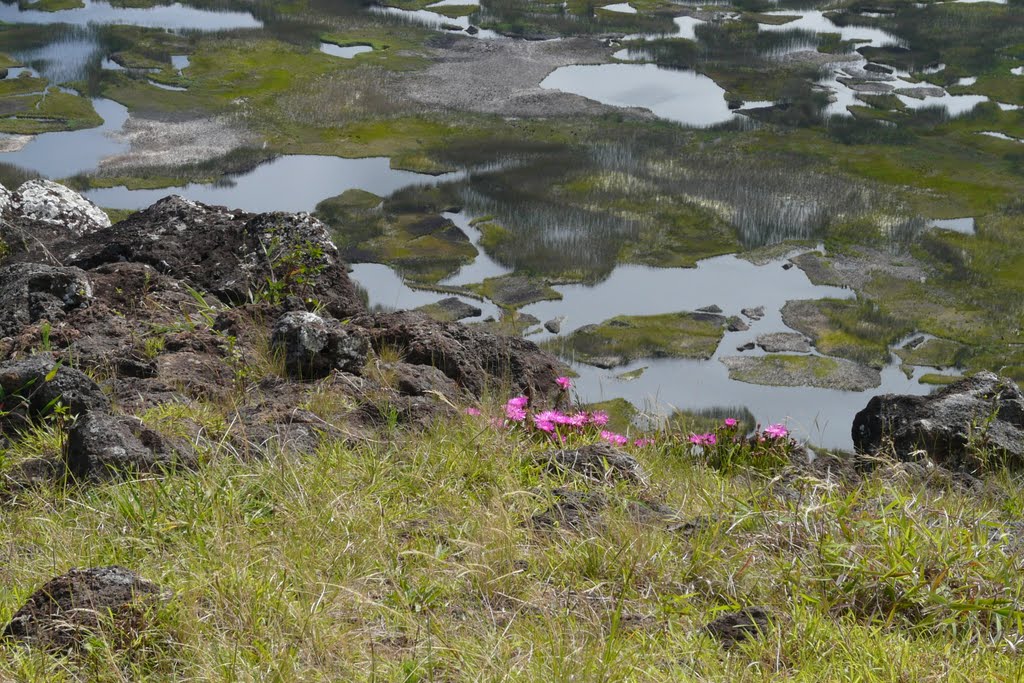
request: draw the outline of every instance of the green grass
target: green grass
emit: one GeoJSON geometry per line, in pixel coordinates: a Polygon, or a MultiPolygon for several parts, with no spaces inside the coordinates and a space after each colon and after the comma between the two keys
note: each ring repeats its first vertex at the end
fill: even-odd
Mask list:
{"type": "MultiPolygon", "coordinates": [[[[213,445],[202,471],[63,490],[44,488],[21,493],[0,519],[0,546],[7,549],[0,603],[2,622],[46,579],[69,568],[121,563],[172,592],[125,652],[100,635],[79,658],[63,658],[9,644],[0,645],[0,677],[24,681],[252,680],[729,681],[925,681],[938,671],[955,680],[1018,680],[1024,667],[1015,653],[1021,626],[1020,545],[1015,531],[1024,502],[1020,479],[1005,472],[989,473],[978,492],[938,478],[927,485],[884,463],[871,474],[832,479],[785,468],[764,476],[755,470],[711,468],[670,439],[635,454],[651,474],[651,486],[599,484],[573,475],[545,473],[533,460],[547,445],[483,427],[475,419],[440,421],[427,433],[398,434],[356,447],[326,442],[312,452],[244,461],[213,445]],[[529,518],[550,506],[554,487],[603,492],[610,504],[584,531],[533,529],[529,518]],[[767,633],[726,651],[701,629],[724,611],[748,605],[764,605],[774,617],[767,633]],[[634,501],[657,502],[675,511],[675,522],[637,521],[634,501]]],[[[191,418],[223,435],[237,428],[219,410],[197,406],[153,410],[146,420],[165,429],[191,418]]],[[[6,463],[57,447],[57,435],[44,428],[7,455],[6,463]]]]}

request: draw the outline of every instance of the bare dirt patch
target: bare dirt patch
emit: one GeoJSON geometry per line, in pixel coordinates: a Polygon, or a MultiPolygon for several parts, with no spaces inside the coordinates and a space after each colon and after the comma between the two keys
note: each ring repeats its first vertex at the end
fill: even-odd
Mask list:
{"type": "Polygon", "coordinates": [[[437,61],[426,69],[407,74],[395,84],[404,98],[439,108],[512,116],[541,117],[575,115],[598,115],[616,111],[647,118],[654,116],[643,109],[626,109],[604,105],[586,98],[540,87],[541,81],[558,67],[579,64],[599,64],[609,62],[610,48],[589,39],[572,39],[548,41],[527,41],[456,39],[444,47],[436,48],[433,56],[437,61]]]}
{"type": "Polygon", "coordinates": [[[131,117],[114,137],[129,143],[130,149],[127,153],[111,156],[101,161],[100,168],[105,171],[126,171],[133,168],[162,166],[173,167],[199,163],[223,156],[240,147],[258,144],[256,136],[245,131],[229,117],[201,118],[172,122],[153,119],[131,117]]]}

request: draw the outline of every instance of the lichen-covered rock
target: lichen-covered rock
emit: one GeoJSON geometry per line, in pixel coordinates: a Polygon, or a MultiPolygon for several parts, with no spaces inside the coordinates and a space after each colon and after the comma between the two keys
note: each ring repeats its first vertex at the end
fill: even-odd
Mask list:
{"type": "Polygon", "coordinates": [[[137,418],[125,416],[115,416],[99,412],[89,412],[77,419],[68,436],[66,463],[67,471],[77,479],[105,479],[122,475],[146,472],[163,472],[175,466],[194,466],[194,455],[190,452],[172,449],[162,436],[147,427],[137,418]]]}
{"type": "Polygon", "coordinates": [[[987,454],[1018,467],[1024,464],[1024,396],[1016,383],[989,372],[983,372],[947,386],[928,396],[886,395],[873,397],[864,409],[855,416],[852,428],[852,438],[857,451],[871,454],[891,448],[899,459],[916,459],[915,452],[924,451],[936,464],[953,469],[978,470],[987,454]]]}
{"type": "Polygon", "coordinates": [[[145,629],[149,608],[165,596],[158,586],[128,569],[116,566],[73,570],[49,581],[31,595],[3,630],[2,638],[20,641],[48,651],[67,652],[83,645],[88,638],[102,634],[110,637],[114,645],[128,646],[137,634],[145,629]]]}
{"type": "MultiPolygon", "coordinates": [[[[8,201],[10,210],[28,219],[61,226],[73,235],[80,235],[112,225],[105,212],[83,196],[61,184],[49,180],[35,179],[23,183],[8,201]]],[[[4,198],[0,198],[1,204],[4,198]]]]}
{"type": "Polygon", "coordinates": [[[109,400],[96,383],[81,371],[63,365],[59,366],[49,356],[41,355],[24,360],[0,365],[0,403],[5,413],[0,421],[0,429],[4,423],[16,424],[43,416],[52,411],[59,401],[72,415],[81,415],[94,410],[105,412],[111,407],[109,400]]]}
{"type": "Polygon", "coordinates": [[[6,215],[11,208],[12,210],[14,203],[14,193],[1,184],[0,185],[0,215],[6,215]]]}
{"type": "Polygon", "coordinates": [[[556,378],[562,374],[562,368],[555,358],[527,340],[495,334],[483,328],[452,323],[441,323],[417,312],[398,312],[373,315],[355,319],[353,323],[365,329],[364,333],[376,351],[386,348],[401,350],[405,363],[434,366],[474,396],[480,396],[488,384],[507,384],[512,391],[544,395],[557,392],[556,378]]]}
{"type": "Polygon", "coordinates": [[[69,311],[86,306],[93,297],[92,287],[86,274],[81,269],[57,267],[43,264],[17,263],[0,268],[0,337],[18,335],[25,326],[44,319],[53,322],[60,320],[69,311]]]}
{"type": "Polygon", "coordinates": [[[336,369],[358,375],[365,363],[368,346],[366,340],[358,334],[351,333],[340,322],[305,311],[290,311],[279,318],[272,331],[271,347],[283,355],[286,372],[292,377],[298,379],[316,379],[325,377],[336,369]]]}

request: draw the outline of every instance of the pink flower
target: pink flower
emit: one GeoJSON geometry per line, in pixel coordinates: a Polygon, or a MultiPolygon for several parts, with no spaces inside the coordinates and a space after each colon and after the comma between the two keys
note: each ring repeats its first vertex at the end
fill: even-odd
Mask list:
{"type": "Polygon", "coordinates": [[[467,415],[473,416],[477,416],[481,415],[481,411],[479,409],[472,407],[468,407],[465,411],[467,415]]]}
{"type": "Polygon", "coordinates": [[[600,437],[604,440],[615,445],[625,445],[628,441],[627,437],[620,434],[605,430],[600,433],[600,437]]]}
{"type": "Polygon", "coordinates": [[[556,378],[556,383],[560,386],[562,390],[569,390],[572,384],[570,378],[565,376],[556,378]]]}
{"type": "Polygon", "coordinates": [[[583,412],[579,412],[566,417],[564,424],[577,428],[582,428],[587,424],[588,418],[587,414],[583,412]]]}
{"type": "Polygon", "coordinates": [[[779,439],[787,437],[789,433],[787,428],[782,424],[770,424],[764,429],[764,434],[770,438],[775,439],[779,439]]]}
{"type": "Polygon", "coordinates": [[[556,425],[561,423],[562,414],[555,411],[547,410],[533,416],[534,423],[537,428],[546,432],[552,432],[556,429],[556,425]]]}
{"type": "Polygon", "coordinates": [[[540,420],[535,415],[534,420],[535,427],[540,430],[548,433],[555,432],[556,426],[553,422],[545,420],[540,420]]]}
{"type": "Polygon", "coordinates": [[[609,420],[609,417],[607,413],[603,411],[595,411],[590,417],[590,422],[594,425],[599,426],[603,426],[607,424],[609,420]]]}
{"type": "Polygon", "coordinates": [[[738,421],[734,418],[730,418],[724,419],[724,425],[729,428],[737,427],[738,421]]]}
{"type": "Polygon", "coordinates": [[[510,399],[506,404],[505,410],[508,419],[516,422],[520,422],[526,419],[526,411],[525,407],[528,402],[528,398],[524,396],[521,396],[510,399]]]}
{"type": "Polygon", "coordinates": [[[634,440],[633,444],[636,447],[641,448],[655,444],[654,443],[654,439],[648,438],[642,438],[634,440]]]}
{"type": "Polygon", "coordinates": [[[708,432],[710,433],[699,434],[691,433],[689,439],[690,443],[700,446],[709,446],[717,444],[717,438],[715,434],[708,432]]]}

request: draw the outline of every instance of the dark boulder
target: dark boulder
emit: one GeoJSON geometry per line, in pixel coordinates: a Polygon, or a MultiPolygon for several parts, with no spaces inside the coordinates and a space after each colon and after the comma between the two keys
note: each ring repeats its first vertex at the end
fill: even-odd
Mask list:
{"type": "Polygon", "coordinates": [[[3,416],[0,420],[0,429],[4,423],[15,423],[41,417],[53,411],[58,404],[65,406],[72,415],[80,415],[93,410],[106,411],[111,404],[98,385],[88,376],[76,369],[56,364],[50,357],[41,355],[24,360],[0,365],[0,404],[3,416]]]}
{"type": "Polygon", "coordinates": [[[914,460],[922,450],[938,465],[954,469],[978,470],[983,464],[981,458],[986,452],[1018,467],[1024,461],[1024,397],[1016,383],[989,372],[983,372],[956,382],[928,396],[886,395],[873,397],[864,409],[855,416],[852,429],[852,438],[857,451],[870,454],[892,450],[900,460],[914,460]]]}
{"type": "Polygon", "coordinates": [[[88,305],[93,296],[92,287],[85,273],[78,268],[65,268],[33,263],[16,263],[0,268],[0,337],[18,335],[24,327],[42,320],[57,322],[68,312],[88,305]]]}
{"type": "Polygon", "coordinates": [[[111,638],[115,645],[128,646],[146,626],[148,610],[165,596],[157,585],[122,567],[111,566],[86,569],[73,569],[66,574],[52,579],[31,595],[3,630],[2,638],[19,641],[50,651],[67,652],[82,646],[87,639],[102,634],[111,638]]]}
{"type": "Polygon", "coordinates": [[[277,213],[253,214],[200,204],[177,196],[170,196],[108,228],[89,233],[71,243],[63,244],[63,251],[72,264],[88,270],[107,264],[125,261],[147,264],[161,273],[180,279],[229,303],[236,304],[261,295],[275,299],[293,295],[316,302],[335,317],[345,317],[361,313],[366,310],[324,224],[306,213],[277,213]]]}
{"type": "Polygon", "coordinates": [[[600,480],[609,480],[620,479],[640,484],[646,484],[649,476],[635,458],[607,443],[598,443],[575,449],[563,449],[551,451],[539,456],[538,462],[556,471],[569,471],[578,473],[590,478],[600,480]]]}
{"type": "Polygon", "coordinates": [[[195,466],[195,457],[189,450],[172,448],[162,436],[147,427],[137,418],[125,416],[115,416],[98,412],[92,412],[80,417],[69,432],[66,454],[67,472],[77,479],[105,479],[122,475],[150,472],[163,472],[177,465],[195,466]]]}
{"type": "Polygon", "coordinates": [[[482,327],[438,322],[422,314],[413,312],[396,312],[363,317],[352,321],[365,329],[365,333],[376,352],[386,348],[399,350],[405,362],[416,365],[432,365],[475,396],[480,396],[487,384],[507,384],[510,391],[546,394],[557,392],[556,378],[561,375],[561,364],[551,355],[541,350],[533,343],[524,339],[496,334],[482,327]]]}
{"type": "Polygon", "coordinates": [[[366,360],[367,342],[362,336],[352,333],[338,321],[304,311],[290,311],[279,318],[273,329],[271,337],[271,348],[283,355],[286,371],[291,377],[299,379],[316,379],[326,377],[335,369],[359,375],[366,360]]]}
{"type": "Polygon", "coordinates": [[[724,613],[705,626],[707,632],[726,647],[731,647],[748,638],[766,634],[770,625],[770,615],[767,609],[757,606],[742,608],[737,611],[724,613]]]}

